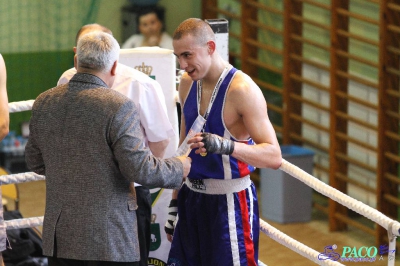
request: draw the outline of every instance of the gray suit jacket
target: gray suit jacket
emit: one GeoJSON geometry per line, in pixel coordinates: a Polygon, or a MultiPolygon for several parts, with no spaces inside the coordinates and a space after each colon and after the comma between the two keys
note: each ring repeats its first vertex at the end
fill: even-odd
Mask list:
{"type": "Polygon", "coordinates": [[[32,110],[29,141],[26,147],[26,161],[29,168],[35,172],[46,176],[46,205],[43,229],[43,243],[44,255],[70,259],[129,262],[139,260],[139,245],[137,237],[136,212],[129,209],[129,182],[135,182],[149,186],[169,188],[178,188],[182,182],[183,170],[182,163],[176,158],[162,160],[152,156],[150,151],[144,148],[139,118],[135,104],[122,94],[108,88],[104,82],[94,75],[77,73],[68,84],[58,86],[39,95],[35,101],[32,110]],[[58,254],[54,253],[56,244],[58,254]]]}

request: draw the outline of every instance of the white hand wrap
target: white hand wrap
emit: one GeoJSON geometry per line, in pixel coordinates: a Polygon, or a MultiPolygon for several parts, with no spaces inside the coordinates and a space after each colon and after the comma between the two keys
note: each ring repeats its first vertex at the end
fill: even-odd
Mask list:
{"type": "Polygon", "coordinates": [[[178,211],[178,208],[177,199],[172,199],[168,208],[168,214],[167,221],[166,221],[164,229],[167,234],[173,235],[174,231],[174,223],[176,219],[178,211]]]}

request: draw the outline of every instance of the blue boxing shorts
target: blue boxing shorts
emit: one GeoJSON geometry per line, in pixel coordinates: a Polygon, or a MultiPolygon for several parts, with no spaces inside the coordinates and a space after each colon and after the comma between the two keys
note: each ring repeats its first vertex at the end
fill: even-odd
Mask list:
{"type": "Polygon", "coordinates": [[[259,225],[259,214],[256,188],[248,175],[242,178],[228,180],[206,179],[186,179],[179,192],[178,199],[178,220],[175,230],[167,264],[171,266],[190,266],[205,265],[209,266],[258,265],[259,225]]]}

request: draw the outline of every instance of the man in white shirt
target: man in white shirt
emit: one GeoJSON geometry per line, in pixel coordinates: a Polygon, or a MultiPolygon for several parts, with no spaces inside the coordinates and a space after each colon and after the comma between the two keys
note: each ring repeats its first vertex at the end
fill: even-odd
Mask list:
{"type": "MultiPolygon", "coordinates": [[[[135,102],[139,111],[141,128],[145,139],[145,146],[149,147],[154,156],[162,158],[169,143],[169,139],[175,135],[173,128],[168,118],[164,96],[160,84],[145,74],[137,70],[122,64],[117,64],[116,77],[112,88],[131,99],[135,102]]],[[[140,185],[135,183],[135,187],[138,209],[136,210],[137,214],[138,228],[141,260],[139,265],[147,265],[147,261],[150,247],[151,235],[150,231],[151,213],[151,197],[149,189],[140,185]]],[[[98,24],[89,24],[82,27],[77,33],[76,44],[79,37],[91,31],[102,31],[111,34],[113,33],[107,28],[98,24]]],[[[76,68],[71,68],[63,73],[58,82],[58,85],[66,83],[76,74],[76,68]]],[[[130,208],[136,208],[136,202],[132,201],[130,208]]],[[[73,51],[76,52],[76,46],[73,51]]]]}

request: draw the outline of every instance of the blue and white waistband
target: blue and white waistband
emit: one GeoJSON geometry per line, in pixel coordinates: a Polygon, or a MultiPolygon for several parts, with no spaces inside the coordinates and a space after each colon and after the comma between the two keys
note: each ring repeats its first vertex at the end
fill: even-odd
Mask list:
{"type": "Polygon", "coordinates": [[[239,192],[251,186],[251,180],[249,175],[241,178],[227,180],[223,179],[194,179],[186,178],[185,183],[188,188],[192,190],[200,193],[209,194],[227,194],[232,193],[239,192]]]}

